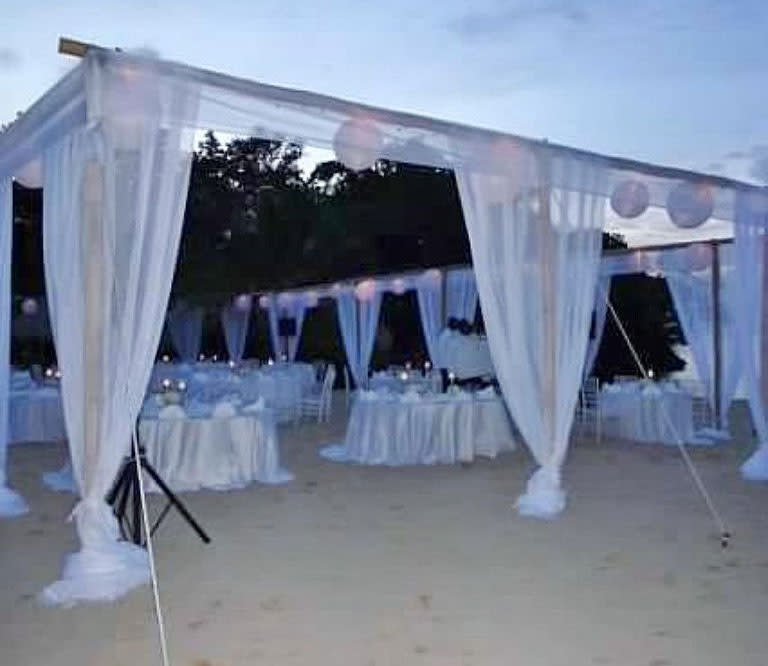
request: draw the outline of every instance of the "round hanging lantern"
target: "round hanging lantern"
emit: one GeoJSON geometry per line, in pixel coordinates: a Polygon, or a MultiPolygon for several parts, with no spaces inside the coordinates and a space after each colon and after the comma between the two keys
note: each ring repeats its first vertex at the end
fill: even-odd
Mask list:
{"type": "Polygon", "coordinates": [[[423,278],[426,284],[433,286],[440,286],[442,278],[442,274],[440,270],[434,268],[426,270],[423,274],[423,278]]]}
{"type": "Polygon", "coordinates": [[[29,188],[43,188],[43,168],[41,159],[36,159],[23,166],[15,175],[15,179],[23,186],[29,188]]]}
{"type": "Polygon", "coordinates": [[[689,251],[688,268],[694,272],[707,270],[712,266],[713,256],[712,247],[705,243],[697,243],[690,246],[689,251]]]}
{"type": "Polygon", "coordinates": [[[391,289],[394,294],[399,295],[403,295],[406,291],[406,285],[405,281],[401,278],[397,278],[392,281],[391,285],[391,289]]]}
{"type": "Polygon", "coordinates": [[[333,146],[337,160],[352,170],[358,171],[371,168],[379,157],[383,142],[383,138],[381,132],[373,120],[365,116],[351,118],[342,123],[338,129],[333,141],[333,146]]]}
{"type": "Polygon", "coordinates": [[[290,306],[294,299],[294,294],[287,292],[283,292],[278,295],[277,300],[278,305],[282,308],[286,308],[290,306]]]}
{"type": "Polygon", "coordinates": [[[318,307],[317,306],[319,302],[319,294],[315,291],[309,291],[304,293],[304,301],[305,307],[310,308],[318,307]]]}
{"type": "Polygon", "coordinates": [[[24,315],[29,316],[35,316],[38,312],[39,308],[38,303],[35,298],[28,297],[23,300],[21,304],[21,311],[24,315]]]}
{"type": "Polygon", "coordinates": [[[250,294],[239,294],[234,300],[234,308],[242,312],[248,312],[251,308],[252,302],[252,298],[250,294]]]}
{"type": "Polygon", "coordinates": [[[367,279],[357,284],[355,288],[355,296],[360,301],[366,302],[371,301],[374,299],[376,292],[376,282],[372,279],[367,279]]]}
{"type": "Polygon", "coordinates": [[[270,305],[270,300],[269,296],[265,295],[261,295],[258,300],[259,306],[260,308],[265,309],[269,309],[270,305]]]}
{"type": "Polygon", "coordinates": [[[611,207],[616,214],[623,218],[630,219],[638,217],[646,211],[650,202],[650,194],[646,185],[642,182],[631,180],[626,180],[617,184],[612,193],[610,199],[610,203],[611,207]]]}
{"type": "Polygon", "coordinates": [[[670,191],[667,200],[667,213],[674,224],[679,227],[688,229],[700,226],[711,216],[714,209],[714,196],[711,186],[685,182],[678,185],[670,191]]]}

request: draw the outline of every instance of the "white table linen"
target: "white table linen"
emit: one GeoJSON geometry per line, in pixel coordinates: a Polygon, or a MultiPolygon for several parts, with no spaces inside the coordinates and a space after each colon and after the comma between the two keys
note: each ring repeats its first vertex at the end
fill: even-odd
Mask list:
{"type": "Polygon", "coordinates": [[[376,391],[388,391],[392,393],[403,393],[410,390],[416,390],[422,393],[430,391],[438,392],[442,387],[442,379],[439,372],[431,372],[425,376],[419,371],[406,371],[389,370],[375,372],[370,379],[369,384],[371,390],[376,391]],[[403,379],[401,375],[403,371],[407,373],[407,378],[403,379]]]}
{"type": "Polygon", "coordinates": [[[51,385],[39,385],[25,372],[14,372],[11,380],[9,412],[9,443],[61,441],[67,439],[59,386],[51,385]]]}
{"type": "Polygon", "coordinates": [[[234,416],[219,418],[198,411],[180,418],[161,418],[157,412],[148,409],[140,420],[139,431],[141,444],[145,447],[148,460],[171,488],[177,491],[189,491],[203,488],[221,490],[241,488],[254,481],[271,484],[283,483],[293,479],[293,475],[280,467],[276,421],[274,411],[267,409],[250,411],[241,410],[234,416]]]}
{"type": "Polygon", "coordinates": [[[676,431],[684,443],[697,443],[694,434],[692,396],[671,385],[633,383],[607,385],[601,392],[601,414],[603,431],[607,436],[647,443],[676,444],[676,431]]]}
{"type": "Polygon", "coordinates": [[[513,450],[516,445],[511,422],[501,399],[495,396],[477,397],[464,393],[457,397],[441,394],[434,394],[421,397],[411,392],[398,396],[384,395],[363,391],[353,405],[343,445],[326,447],[320,454],[328,459],[340,462],[347,461],[373,465],[452,464],[458,462],[470,462],[477,456],[494,457],[501,451],[513,450]]]}

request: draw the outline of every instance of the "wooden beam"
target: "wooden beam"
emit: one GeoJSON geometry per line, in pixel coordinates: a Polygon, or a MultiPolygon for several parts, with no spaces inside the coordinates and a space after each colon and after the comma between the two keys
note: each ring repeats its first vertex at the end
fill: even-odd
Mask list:
{"type": "Polygon", "coordinates": [[[96,46],[66,37],[59,37],[58,53],[80,58],[84,57],[90,48],[96,46]]]}

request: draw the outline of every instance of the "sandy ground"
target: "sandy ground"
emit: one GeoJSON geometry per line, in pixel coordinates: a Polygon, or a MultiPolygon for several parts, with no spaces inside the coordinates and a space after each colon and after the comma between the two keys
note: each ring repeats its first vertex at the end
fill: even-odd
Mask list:
{"type": "MultiPolygon", "coordinates": [[[[571,503],[562,518],[548,524],[519,518],[510,508],[532,464],[525,450],[465,467],[385,469],[335,465],[317,458],[319,444],[340,439],[345,421],[339,417],[327,426],[307,425],[282,432],[283,460],[298,476],[293,483],[278,488],[256,485],[231,493],[200,492],[184,495],[189,506],[214,537],[205,547],[176,515],[166,521],[155,540],[173,664],[177,666],[228,666],[252,664],[475,665],[764,666],[768,661],[768,487],[741,482],[736,466],[750,446],[747,442],[693,454],[733,531],[732,547],[722,552],[710,521],[674,449],[626,444],[576,442],[566,470],[571,503]]],[[[39,473],[56,467],[65,459],[62,446],[32,445],[12,448],[10,476],[33,507],[30,516],[0,523],[0,665],[5,666],[114,666],[159,663],[149,588],[141,589],[119,603],[62,610],[40,607],[34,596],[58,575],[62,555],[76,546],[73,528],[64,523],[72,498],[45,490],[39,482],[39,473]]]]}

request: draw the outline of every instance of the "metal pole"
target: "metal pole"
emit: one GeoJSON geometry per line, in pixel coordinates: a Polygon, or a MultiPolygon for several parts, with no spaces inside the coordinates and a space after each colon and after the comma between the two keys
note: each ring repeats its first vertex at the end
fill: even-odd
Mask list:
{"type": "Polygon", "coordinates": [[[711,246],[712,254],[712,280],[713,334],[714,356],[713,381],[714,395],[714,416],[715,426],[718,430],[722,428],[723,416],[721,407],[722,385],[722,346],[720,284],[721,280],[720,269],[720,262],[718,244],[712,242],[711,246]]]}

